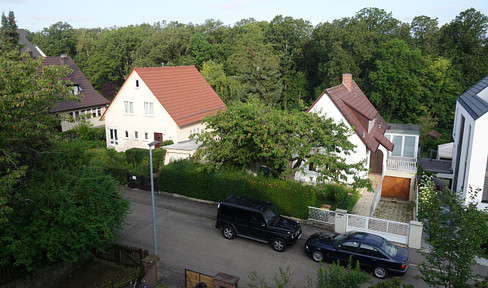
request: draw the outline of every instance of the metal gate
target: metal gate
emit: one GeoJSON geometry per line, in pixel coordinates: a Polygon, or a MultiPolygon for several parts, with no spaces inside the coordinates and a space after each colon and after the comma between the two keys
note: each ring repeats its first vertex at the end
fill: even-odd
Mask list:
{"type": "Polygon", "coordinates": [[[409,224],[405,223],[382,219],[369,217],[353,214],[347,214],[347,220],[346,231],[357,231],[368,232],[376,234],[385,238],[391,241],[404,244],[408,244],[409,228],[409,224]]]}

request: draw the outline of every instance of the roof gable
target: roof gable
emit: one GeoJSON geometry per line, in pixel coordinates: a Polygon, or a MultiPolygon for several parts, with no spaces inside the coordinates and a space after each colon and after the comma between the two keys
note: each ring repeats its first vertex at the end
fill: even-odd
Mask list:
{"type": "Polygon", "coordinates": [[[206,115],[215,113],[220,110],[225,110],[225,104],[194,66],[180,66],[176,67],[133,68],[133,71],[135,71],[166,110],[179,127],[195,123],[201,121],[206,115]]]}
{"type": "Polygon", "coordinates": [[[463,106],[470,115],[475,120],[482,116],[488,112],[488,102],[481,97],[486,95],[484,90],[488,88],[488,74],[480,81],[466,91],[458,97],[457,101],[463,106]]]}
{"type": "Polygon", "coordinates": [[[308,113],[313,108],[324,95],[328,96],[350,125],[355,131],[358,136],[370,151],[376,152],[380,144],[390,151],[393,151],[393,144],[384,136],[387,126],[386,122],[367,98],[357,84],[354,81],[350,80],[347,82],[350,87],[343,83],[340,85],[326,89],[307,111],[308,113]]]}
{"type": "Polygon", "coordinates": [[[41,58],[44,66],[56,65],[63,66],[68,66],[73,72],[67,77],[74,85],[78,85],[81,89],[81,93],[82,97],[81,101],[64,101],[60,103],[54,108],[50,112],[59,112],[75,110],[92,107],[108,105],[110,102],[96,91],[72,59],[68,56],[62,56],[60,57],[49,57],[41,58]]]}

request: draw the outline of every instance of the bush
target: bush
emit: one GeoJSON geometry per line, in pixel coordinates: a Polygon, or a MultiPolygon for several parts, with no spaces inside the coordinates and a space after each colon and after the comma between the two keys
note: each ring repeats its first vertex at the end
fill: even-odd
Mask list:
{"type": "Polygon", "coordinates": [[[221,168],[217,172],[204,165],[199,164],[185,160],[174,162],[162,168],[158,179],[159,188],[164,191],[184,195],[190,197],[218,202],[233,194],[274,202],[281,214],[304,219],[308,217],[308,206],[314,205],[316,201],[317,188],[292,181],[288,181],[267,177],[256,177],[249,173],[239,170],[231,168],[221,168]]]}

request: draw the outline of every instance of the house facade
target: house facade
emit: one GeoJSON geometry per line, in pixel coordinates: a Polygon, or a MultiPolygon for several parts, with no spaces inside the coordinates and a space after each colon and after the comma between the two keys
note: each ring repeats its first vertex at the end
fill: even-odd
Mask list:
{"type": "Polygon", "coordinates": [[[488,208],[488,75],[479,82],[459,96],[457,100],[453,132],[454,145],[452,151],[452,170],[453,172],[452,189],[458,192],[468,202],[473,195],[472,190],[480,189],[474,200],[478,203],[478,209],[483,209],[488,208]]]}
{"type": "Polygon", "coordinates": [[[201,121],[204,117],[225,109],[224,103],[194,66],[134,68],[100,120],[105,120],[107,139],[107,147],[122,151],[132,148],[148,148],[149,143],[156,140],[161,142],[167,140],[171,140],[175,143],[189,140],[190,135],[200,133],[205,128],[201,121]]]}
{"type": "Polygon", "coordinates": [[[72,83],[72,93],[81,96],[81,101],[64,101],[60,103],[49,112],[55,113],[60,117],[61,121],[59,129],[61,131],[66,131],[73,128],[82,122],[87,122],[94,127],[104,127],[104,122],[100,120],[107,107],[110,102],[96,91],[72,59],[69,56],[63,55],[59,57],[49,57],[41,58],[44,66],[56,65],[63,66],[68,66],[72,71],[68,78],[72,83]]]}
{"type": "MultiPolygon", "coordinates": [[[[344,74],[342,80],[342,84],[337,86],[326,89],[306,112],[319,114],[334,119],[335,123],[343,123],[355,132],[349,137],[349,141],[356,146],[354,150],[350,155],[343,155],[347,163],[352,164],[363,161],[366,169],[371,169],[378,173],[383,173],[386,162],[387,151],[393,151],[393,144],[384,135],[388,125],[354,81],[351,74],[344,74]]],[[[305,168],[305,174],[297,173],[296,180],[315,182],[316,177],[316,172],[308,168],[305,168]]],[[[364,177],[368,177],[365,173],[364,177]]]]}

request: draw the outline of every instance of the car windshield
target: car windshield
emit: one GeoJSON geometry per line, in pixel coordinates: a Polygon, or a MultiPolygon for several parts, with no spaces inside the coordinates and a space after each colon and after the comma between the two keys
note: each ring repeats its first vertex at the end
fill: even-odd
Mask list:
{"type": "Polygon", "coordinates": [[[333,237],[333,241],[332,239],[334,245],[341,243],[342,241],[348,237],[349,233],[350,232],[345,232],[347,233],[342,233],[337,235],[333,237]]]}
{"type": "Polygon", "coordinates": [[[390,242],[389,241],[384,239],[381,244],[381,247],[380,247],[384,252],[393,257],[394,256],[398,253],[398,247],[394,244],[390,242]]]}
{"type": "Polygon", "coordinates": [[[272,222],[274,218],[275,218],[279,215],[275,206],[273,204],[269,206],[268,206],[264,212],[263,211],[263,216],[266,222],[266,224],[268,224],[272,222]]]}

